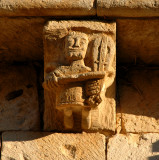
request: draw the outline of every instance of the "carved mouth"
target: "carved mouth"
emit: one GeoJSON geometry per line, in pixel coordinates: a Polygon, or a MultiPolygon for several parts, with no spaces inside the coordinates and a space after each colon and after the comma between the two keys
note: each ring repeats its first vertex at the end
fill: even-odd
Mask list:
{"type": "Polygon", "coordinates": [[[79,49],[69,49],[69,51],[71,51],[75,52],[73,51],[77,52],[78,50],[78,52],[83,50],[79,49]]]}

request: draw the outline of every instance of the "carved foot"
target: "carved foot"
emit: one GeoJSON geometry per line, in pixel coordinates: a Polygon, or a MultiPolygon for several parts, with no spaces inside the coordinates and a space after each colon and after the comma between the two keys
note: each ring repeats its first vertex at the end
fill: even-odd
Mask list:
{"type": "Polygon", "coordinates": [[[66,108],[68,109],[64,109],[64,125],[66,129],[72,129],[74,124],[73,119],[72,109],[70,108],[66,108]]]}
{"type": "Polygon", "coordinates": [[[82,110],[82,129],[89,129],[91,126],[91,112],[89,108],[85,108],[83,109],[82,110]]]}

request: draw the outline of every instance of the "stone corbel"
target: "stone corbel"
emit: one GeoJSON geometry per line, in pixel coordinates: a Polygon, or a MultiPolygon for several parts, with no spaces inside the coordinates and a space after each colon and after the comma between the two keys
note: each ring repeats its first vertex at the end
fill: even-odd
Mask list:
{"type": "Polygon", "coordinates": [[[108,23],[92,21],[51,21],[44,27],[44,81],[43,86],[45,90],[45,101],[44,124],[44,130],[108,130],[115,131],[115,89],[114,85],[116,69],[116,60],[115,39],[116,27],[115,23],[108,23]]]}

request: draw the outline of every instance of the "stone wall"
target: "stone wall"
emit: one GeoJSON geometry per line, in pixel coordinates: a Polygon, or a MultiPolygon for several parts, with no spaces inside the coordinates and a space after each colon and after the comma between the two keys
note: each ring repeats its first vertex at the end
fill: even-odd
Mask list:
{"type": "MultiPolygon", "coordinates": [[[[159,160],[159,47],[159,0],[70,0],[59,1],[25,0],[1,0],[0,5],[0,111],[1,160],[159,160]],[[83,59],[82,66],[89,70],[92,66],[92,54],[107,55],[103,63],[103,69],[97,71],[94,69],[88,76],[85,72],[77,75],[80,71],[81,64],[69,71],[69,77],[63,76],[64,80],[59,83],[63,88],[54,88],[53,84],[49,85],[50,77],[50,73],[57,73],[56,69],[63,71],[61,68],[73,66],[68,63],[63,55],[65,49],[64,38],[69,33],[75,37],[77,42],[78,35],[88,38],[88,46],[86,55],[83,59]],[[85,86],[90,89],[93,84],[93,90],[97,90],[96,86],[101,87],[100,92],[96,92],[97,96],[101,101],[96,105],[91,104],[89,107],[82,101],[82,108],[76,110],[71,106],[68,110],[58,109],[58,97],[60,97],[61,90],[65,92],[65,85],[68,90],[71,81],[73,88],[76,80],[76,90],[73,90],[73,94],[78,96],[77,90],[85,86]],[[83,81],[91,79],[91,82],[89,86],[83,81]]],[[[87,91],[82,89],[83,99],[86,99],[87,91]]],[[[101,62],[102,56],[95,62],[95,65],[101,62]]]]}

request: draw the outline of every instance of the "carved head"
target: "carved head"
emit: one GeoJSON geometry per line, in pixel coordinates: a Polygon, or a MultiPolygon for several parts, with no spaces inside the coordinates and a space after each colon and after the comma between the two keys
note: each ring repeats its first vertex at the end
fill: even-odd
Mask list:
{"type": "Polygon", "coordinates": [[[88,43],[88,38],[86,34],[79,32],[71,31],[73,32],[71,32],[66,36],[65,43],[65,50],[66,58],[70,61],[74,61],[84,59],[86,54],[88,43]]]}

